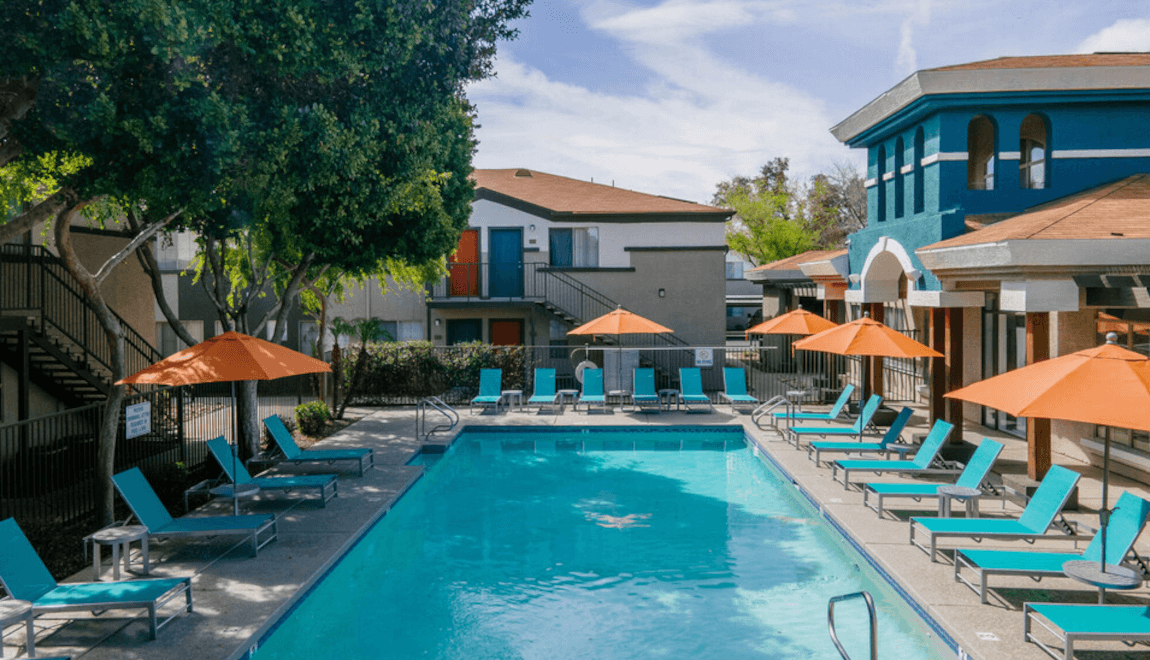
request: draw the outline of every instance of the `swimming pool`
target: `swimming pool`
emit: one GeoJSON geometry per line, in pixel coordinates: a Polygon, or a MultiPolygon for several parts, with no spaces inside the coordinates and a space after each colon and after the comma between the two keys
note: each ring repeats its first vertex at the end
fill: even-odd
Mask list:
{"type": "MultiPolygon", "coordinates": [[[[467,428],[439,461],[261,641],[254,657],[260,660],[307,658],[570,659],[679,658],[838,658],[825,628],[829,597],[867,589],[879,608],[880,656],[911,660],[954,657],[907,604],[820,516],[806,498],[746,446],[742,427],[641,427],[637,428],[467,428]]],[[[845,605],[837,609],[841,637],[854,658],[866,658],[865,609],[845,605]]]]}

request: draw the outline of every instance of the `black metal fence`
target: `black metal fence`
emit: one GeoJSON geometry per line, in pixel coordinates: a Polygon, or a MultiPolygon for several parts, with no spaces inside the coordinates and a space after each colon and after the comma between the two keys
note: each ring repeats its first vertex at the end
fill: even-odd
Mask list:
{"type": "MultiPolygon", "coordinates": [[[[98,507],[95,482],[99,432],[104,420],[104,404],[94,404],[38,418],[0,426],[0,519],[14,517],[22,524],[55,524],[95,517],[98,507]]],[[[205,442],[220,435],[232,438],[233,409],[229,383],[159,388],[126,396],[120,418],[114,471],[138,467],[146,473],[158,492],[168,486],[178,487],[180,475],[212,469],[205,442]],[[126,438],[125,410],[144,401],[150,404],[150,430],[136,437],[126,438]]],[[[260,419],[273,414],[291,415],[297,405],[312,398],[310,377],[302,376],[258,383],[260,419]]]]}

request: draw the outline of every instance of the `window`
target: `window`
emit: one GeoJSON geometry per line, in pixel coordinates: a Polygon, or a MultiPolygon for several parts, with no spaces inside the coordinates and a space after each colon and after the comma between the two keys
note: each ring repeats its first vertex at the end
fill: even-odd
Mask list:
{"type": "Polygon", "coordinates": [[[903,139],[901,137],[896,141],[894,169],[893,169],[895,188],[895,202],[894,217],[899,218],[904,217],[905,207],[904,176],[902,172],[905,148],[903,139]]]}
{"type": "Polygon", "coordinates": [[[1032,113],[1023,120],[1020,131],[1020,187],[1026,189],[1044,189],[1046,185],[1046,175],[1045,166],[1047,145],[1046,126],[1042,118],[1032,113]]]}
{"type": "Polygon", "coordinates": [[[396,339],[399,341],[417,341],[423,339],[423,326],[421,322],[417,321],[399,321],[397,324],[397,332],[396,339]]]}
{"type": "Polygon", "coordinates": [[[595,268],[599,266],[599,247],[598,228],[557,229],[550,229],[549,234],[550,264],[557,267],[595,268]]]}
{"type": "Polygon", "coordinates": [[[923,130],[920,126],[917,130],[915,135],[913,160],[912,164],[913,170],[913,213],[922,213],[924,210],[924,176],[922,162],[924,157],[925,143],[923,130]]]}
{"type": "MultiPolygon", "coordinates": [[[[163,356],[169,356],[188,347],[186,343],[182,341],[171,326],[165,322],[156,322],[156,331],[157,347],[163,356]]],[[[203,340],[203,321],[198,321],[187,320],[182,322],[185,328],[197,343],[203,340]]]]}
{"type": "Polygon", "coordinates": [[[986,116],[978,116],[973,119],[968,126],[968,141],[967,145],[968,159],[967,163],[968,171],[968,190],[994,190],[995,160],[995,131],[994,126],[986,116]]]}
{"type": "Polygon", "coordinates": [[[726,264],[726,279],[731,280],[739,280],[743,279],[744,269],[744,262],[740,261],[728,261],[726,264]]]}
{"type": "Polygon", "coordinates": [[[876,182],[877,192],[877,220],[881,222],[886,220],[886,184],[885,180],[886,164],[886,153],[885,146],[880,146],[877,153],[877,163],[876,182]]]}

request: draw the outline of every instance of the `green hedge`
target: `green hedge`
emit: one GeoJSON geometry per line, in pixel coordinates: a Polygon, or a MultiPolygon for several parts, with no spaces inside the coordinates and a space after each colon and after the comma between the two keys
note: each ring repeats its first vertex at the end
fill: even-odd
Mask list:
{"type": "MultiPolygon", "coordinates": [[[[494,346],[477,342],[446,347],[437,347],[426,341],[369,343],[366,364],[360,391],[352,400],[352,404],[375,405],[394,403],[411,403],[428,396],[439,396],[450,403],[471,399],[478,390],[480,369],[501,368],[503,389],[524,389],[524,378],[528,368],[526,350],[522,347],[494,346]]],[[[345,388],[359,353],[358,349],[348,352],[345,363],[345,388]]]]}

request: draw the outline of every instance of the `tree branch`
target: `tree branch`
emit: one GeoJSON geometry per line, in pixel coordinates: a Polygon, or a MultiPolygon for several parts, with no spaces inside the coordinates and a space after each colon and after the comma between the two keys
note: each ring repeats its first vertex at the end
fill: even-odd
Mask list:
{"type": "Polygon", "coordinates": [[[6,243],[33,228],[37,223],[57,220],[61,214],[77,201],[77,194],[73,189],[65,187],[58,191],[26,211],[18,215],[8,222],[0,225],[0,244],[6,243]]]}
{"type": "Polygon", "coordinates": [[[133,238],[127,245],[115,254],[104,263],[94,277],[97,285],[101,283],[110,275],[111,271],[161,229],[181,214],[182,210],[178,210],[153,224],[133,238]]]}
{"type": "MultiPolygon", "coordinates": [[[[143,269],[149,278],[156,301],[169,325],[187,346],[191,346],[197,343],[170,306],[163,285],[161,272],[151,249],[147,246],[142,246],[136,250],[137,257],[143,269]]],[[[134,231],[138,231],[139,224],[135,217],[135,213],[129,210],[127,217],[129,224],[134,231]]]]}

